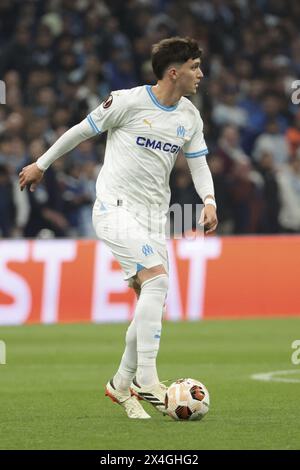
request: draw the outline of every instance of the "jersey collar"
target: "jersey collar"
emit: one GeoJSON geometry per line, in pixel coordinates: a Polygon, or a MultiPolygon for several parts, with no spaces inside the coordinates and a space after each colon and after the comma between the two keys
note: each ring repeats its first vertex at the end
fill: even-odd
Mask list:
{"type": "Polygon", "coordinates": [[[170,106],[166,106],[161,104],[158,100],[154,94],[152,90],[152,86],[150,85],[146,85],[146,89],[152,101],[156,106],[165,111],[169,111],[167,112],[174,111],[178,106],[178,102],[176,105],[170,106]]]}

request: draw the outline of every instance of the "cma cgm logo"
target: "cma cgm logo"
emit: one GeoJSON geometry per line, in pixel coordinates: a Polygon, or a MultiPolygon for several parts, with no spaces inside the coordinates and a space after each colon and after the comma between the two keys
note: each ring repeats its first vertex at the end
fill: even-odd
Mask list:
{"type": "Polygon", "coordinates": [[[164,152],[171,153],[175,155],[179,152],[180,148],[179,146],[171,143],[158,141],[154,139],[153,140],[151,139],[139,136],[136,140],[137,145],[141,146],[142,147],[151,149],[156,150],[160,150],[164,152]]]}

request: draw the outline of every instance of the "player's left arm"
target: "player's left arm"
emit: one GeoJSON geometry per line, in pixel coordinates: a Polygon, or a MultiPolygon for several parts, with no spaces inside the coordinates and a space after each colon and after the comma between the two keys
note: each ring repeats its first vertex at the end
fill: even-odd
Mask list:
{"type": "Polygon", "coordinates": [[[205,204],[200,217],[199,223],[204,226],[206,234],[213,232],[217,227],[218,223],[217,214],[217,209],[214,192],[214,186],[212,176],[206,160],[206,156],[202,156],[195,158],[188,158],[187,160],[191,173],[194,185],[197,192],[205,204]]]}
{"type": "Polygon", "coordinates": [[[206,160],[206,156],[208,152],[203,133],[203,123],[199,113],[195,108],[195,125],[193,134],[188,142],[184,145],[183,150],[189,166],[196,191],[204,203],[204,207],[202,211],[199,223],[204,226],[205,232],[206,234],[214,231],[218,224],[217,213],[217,209],[214,192],[214,186],[212,176],[206,160]]]}

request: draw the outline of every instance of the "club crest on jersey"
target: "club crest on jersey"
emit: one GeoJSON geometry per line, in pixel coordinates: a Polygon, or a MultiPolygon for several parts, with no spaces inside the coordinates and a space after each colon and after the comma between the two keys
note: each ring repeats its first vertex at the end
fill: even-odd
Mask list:
{"type": "Polygon", "coordinates": [[[146,256],[154,254],[153,248],[150,245],[146,244],[142,246],[142,253],[146,256]]]}
{"type": "Polygon", "coordinates": [[[113,101],[113,96],[111,95],[109,95],[107,99],[103,102],[103,108],[106,109],[110,107],[113,101]]]}
{"type": "Polygon", "coordinates": [[[184,126],[180,125],[177,128],[177,136],[180,137],[185,137],[185,133],[186,133],[184,126]]]}

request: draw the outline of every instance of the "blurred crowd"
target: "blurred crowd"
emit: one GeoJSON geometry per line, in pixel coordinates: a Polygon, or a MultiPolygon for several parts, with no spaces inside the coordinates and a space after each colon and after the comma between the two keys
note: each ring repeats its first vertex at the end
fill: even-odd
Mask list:
{"type": "MultiPolygon", "coordinates": [[[[133,87],[146,83],[155,83],[150,61],[151,45],[164,38],[176,35],[194,37],[203,49],[202,69],[204,76],[198,94],[191,99],[201,112],[209,152],[208,161],[214,178],[221,234],[300,232],[300,96],[300,19],[300,2],[294,0],[0,0],[0,79],[6,83],[6,105],[0,105],[0,237],[68,236],[94,237],[91,221],[91,211],[95,196],[95,181],[103,161],[106,136],[101,136],[85,141],[67,155],[57,160],[45,174],[44,181],[34,193],[18,190],[18,173],[23,166],[35,160],[69,128],[83,119],[113,90],[133,87]]],[[[200,202],[194,189],[184,157],[180,155],[171,176],[172,203],[187,204],[200,202]]]]}

